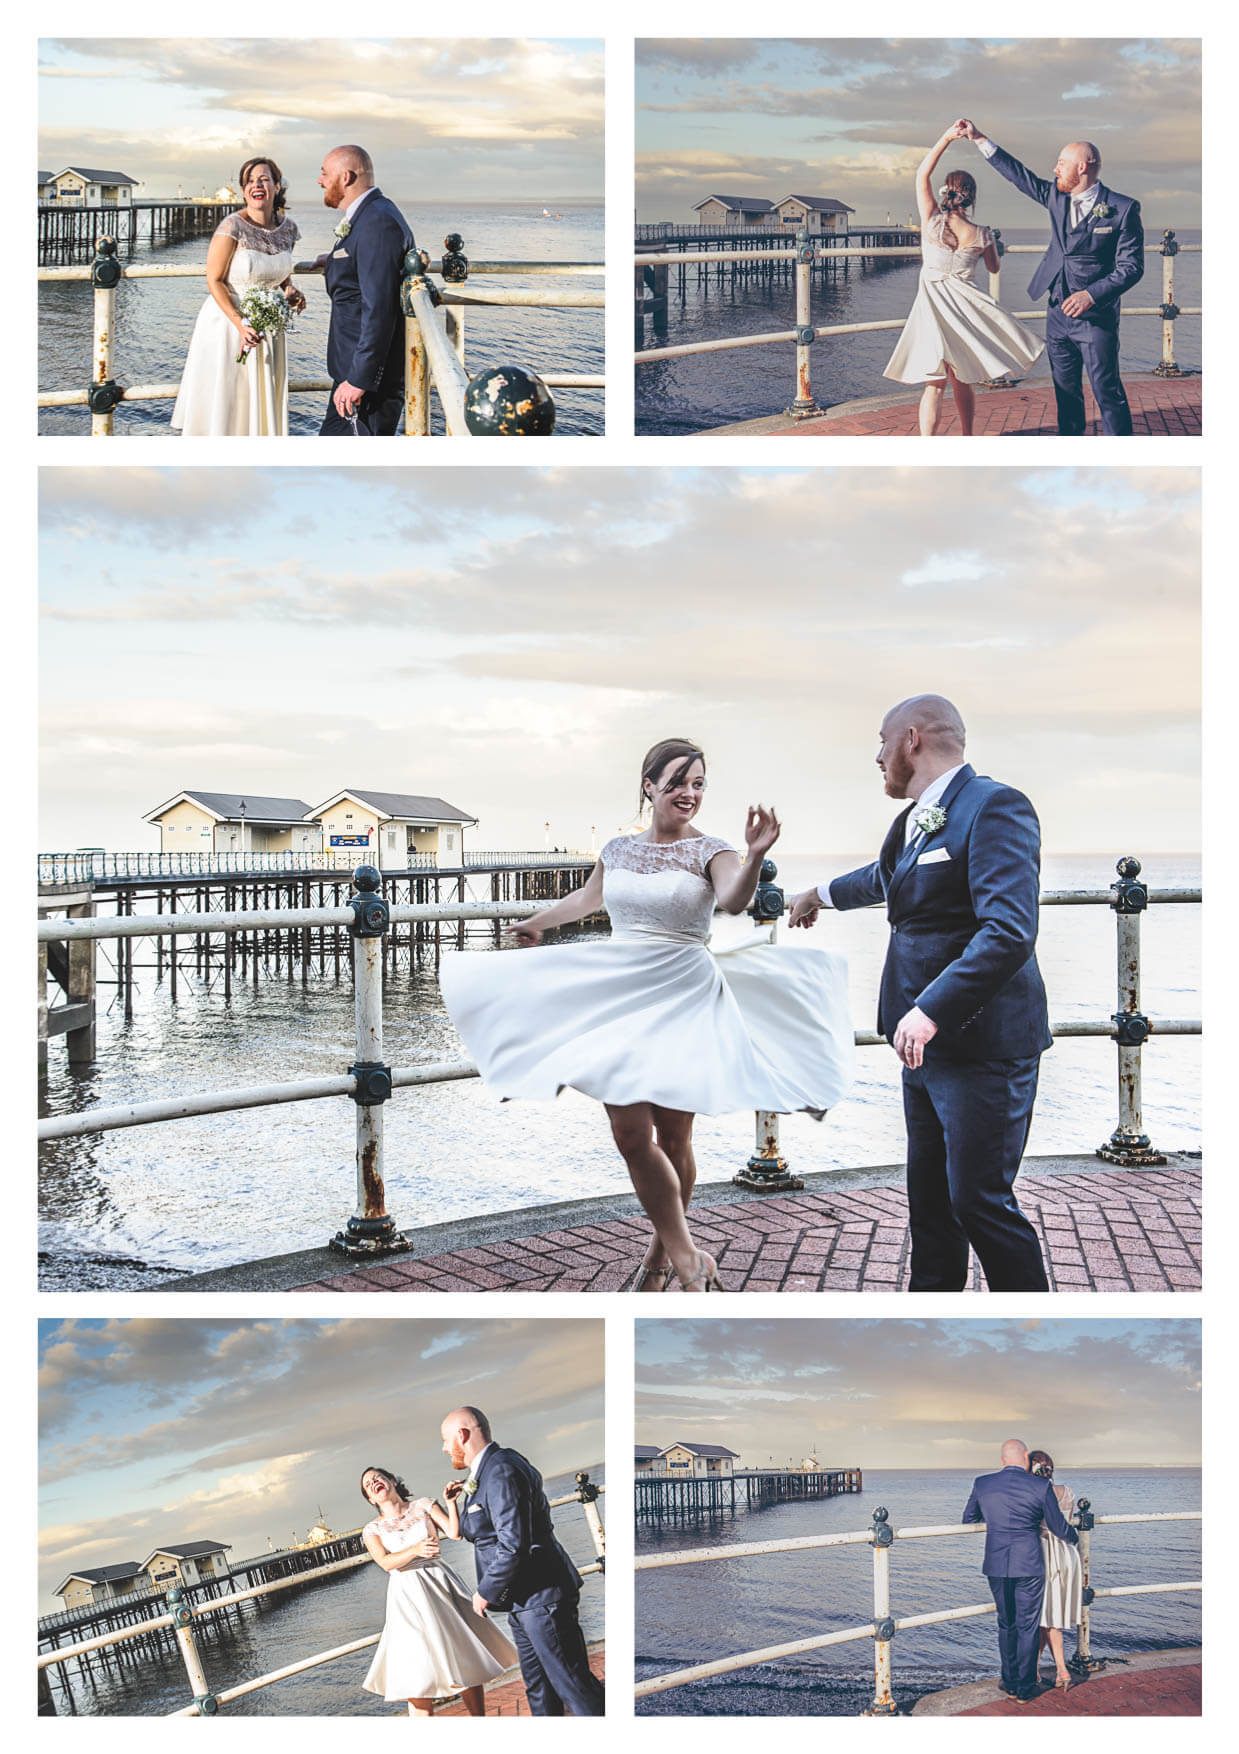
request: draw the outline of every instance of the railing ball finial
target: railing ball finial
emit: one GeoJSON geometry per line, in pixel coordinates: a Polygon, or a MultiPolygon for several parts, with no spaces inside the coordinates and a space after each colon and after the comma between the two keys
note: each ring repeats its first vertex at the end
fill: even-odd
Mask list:
{"type": "Polygon", "coordinates": [[[390,910],[381,892],[381,874],[375,865],[363,864],[354,869],[353,882],[356,893],[350,897],[347,905],[353,910],[354,919],[350,932],[356,938],[380,938],[386,931],[390,922],[390,910]]]}
{"type": "Polygon", "coordinates": [[[112,237],[100,236],[96,241],[96,252],[91,269],[91,284],[97,288],[112,288],[118,284],[122,276],[121,265],[117,257],[117,243],[112,237]]]}
{"type": "Polygon", "coordinates": [[[877,1547],[889,1547],[893,1541],[893,1530],[889,1527],[888,1510],[883,1506],[878,1506],[872,1513],[872,1542],[877,1547]]]}
{"type": "Polygon", "coordinates": [[[759,879],[752,902],[747,912],[755,922],[761,924],[777,920],[785,912],[785,896],[783,890],[773,881],[777,875],[777,865],[771,859],[763,859],[759,879]]]}
{"type": "Polygon", "coordinates": [[[596,1501],[600,1494],[600,1488],[592,1482],[588,1470],[577,1471],[575,1478],[582,1504],[596,1501]]]}
{"type": "Polygon", "coordinates": [[[442,279],[447,283],[458,284],[467,280],[468,270],[468,260],[463,251],[464,245],[462,236],[457,232],[451,232],[444,238],[444,251],[441,263],[442,279]]]}
{"type": "Polygon", "coordinates": [[[485,369],[470,380],[464,396],[465,419],[470,433],[476,436],[546,436],[552,434],[555,423],[555,405],[549,390],[538,376],[519,367],[505,366],[485,369]]]}
{"type": "Polygon", "coordinates": [[[1086,1497],[1078,1500],[1076,1507],[1076,1527],[1081,1530],[1091,1530],[1094,1526],[1094,1516],[1091,1510],[1091,1501],[1086,1497]]]}
{"type": "Polygon", "coordinates": [[[1160,253],[1164,256],[1173,256],[1179,253],[1180,248],[1174,229],[1165,229],[1163,233],[1163,241],[1160,253]]]}
{"type": "Polygon", "coordinates": [[[1148,891],[1146,883],[1138,881],[1142,868],[1141,861],[1133,856],[1124,856],[1115,863],[1118,881],[1111,885],[1112,907],[1117,914],[1132,914],[1144,911],[1148,904],[1148,891]]]}

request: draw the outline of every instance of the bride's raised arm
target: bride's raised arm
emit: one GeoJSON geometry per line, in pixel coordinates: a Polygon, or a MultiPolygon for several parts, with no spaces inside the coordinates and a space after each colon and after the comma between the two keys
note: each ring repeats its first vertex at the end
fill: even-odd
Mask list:
{"type": "Polygon", "coordinates": [[[446,1509],[437,1501],[428,1501],[426,1514],[446,1537],[453,1540],[460,1540],[460,1516],[458,1498],[453,1496],[446,1509]]]}
{"type": "Polygon", "coordinates": [[[923,226],[928,225],[929,221],[938,210],[938,204],[932,188],[932,177],[937,164],[949,145],[963,134],[958,123],[954,123],[926,153],[916,171],[916,192],[919,217],[923,226]]]}

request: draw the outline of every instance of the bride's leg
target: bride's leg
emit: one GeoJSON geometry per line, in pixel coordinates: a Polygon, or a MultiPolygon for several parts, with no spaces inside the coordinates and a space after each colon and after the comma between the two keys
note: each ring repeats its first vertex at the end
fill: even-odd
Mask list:
{"type": "Polygon", "coordinates": [[[409,1699],[409,1715],[417,1717],[430,1717],[433,1713],[434,1700],[425,1698],[409,1699]]]}
{"type": "Polygon", "coordinates": [[[1064,1643],[1062,1630],[1057,1628],[1047,1628],[1047,1632],[1051,1651],[1054,1659],[1056,1672],[1056,1680],[1070,1680],[1070,1673],[1066,1667],[1064,1649],[1064,1643]]]}
{"type": "Polygon", "coordinates": [[[952,386],[955,404],[962,436],[973,436],[973,431],[975,408],[975,393],[973,387],[960,381],[948,367],[948,373],[952,386]]]}
{"type": "Polygon", "coordinates": [[[939,422],[946,380],[942,378],[926,381],[920,404],[919,415],[919,428],[921,436],[935,436],[939,422]]]}
{"type": "Polygon", "coordinates": [[[465,1707],[468,1716],[485,1717],[484,1690],[481,1684],[461,1690],[460,1698],[465,1707]]]}
{"type": "Polygon", "coordinates": [[[654,1138],[654,1111],[648,1102],[629,1105],[605,1105],[615,1142],[626,1163],[634,1190],[679,1278],[691,1278],[697,1273],[698,1251],[686,1223],[680,1176],[667,1153],[654,1138]]]}
{"type": "MultiPolygon", "coordinates": [[[[696,1179],[696,1168],[692,1145],[692,1129],[695,1116],[691,1113],[651,1105],[656,1141],[671,1163],[679,1182],[682,1208],[686,1211],[690,1203],[696,1179]]],[[[665,1277],[670,1271],[669,1256],[659,1236],[655,1233],[642,1261],[640,1289],[660,1292],[665,1289],[665,1277]],[[663,1276],[653,1283],[646,1282],[651,1274],[663,1276]]]]}

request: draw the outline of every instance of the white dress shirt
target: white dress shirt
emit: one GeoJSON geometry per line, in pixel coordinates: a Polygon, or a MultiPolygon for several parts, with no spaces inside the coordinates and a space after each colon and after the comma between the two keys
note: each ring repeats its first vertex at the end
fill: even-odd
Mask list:
{"type": "MultiPolygon", "coordinates": [[[[918,832],[913,819],[920,810],[937,804],[964,764],[960,763],[949,769],[928,784],[915,801],[908,813],[905,825],[905,849],[918,832]]],[[[818,885],[817,892],[820,903],[823,907],[833,907],[828,885],[818,885]]]]}
{"type": "Polygon", "coordinates": [[[344,211],[343,219],[351,225],[360,207],[369,196],[376,192],[375,187],[372,185],[353,200],[344,211]]]}

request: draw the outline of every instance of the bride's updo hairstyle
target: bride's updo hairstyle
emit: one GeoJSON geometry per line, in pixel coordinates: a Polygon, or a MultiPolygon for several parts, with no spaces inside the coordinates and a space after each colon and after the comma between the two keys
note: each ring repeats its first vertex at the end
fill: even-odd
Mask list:
{"type": "MultiPolygon", "coordinates": [[[[379,1474],[391,1484],[403,1500],[410,1501],[410,1492],[403,1479],[386,1469],[375,1465],[369,1465],[361,1471],[360,1481],[364,1481],[368,1475],[379,1474]]],[[[373,1503],[362,1486],[363,1499],[373,1507],[373,1503]]],[[[270,166],[270,160],[255,161],[266,163],[270,166]]],[[[273,172],[275,167],[271,166],[273,172]]]]}
{"type": "Polygon", "coordinates": [[[274,160],[269,157],[259,155],[248,160],[242,165],[239,175],[239,183],[244,205],[244,188],[247,180],[258,165],[265,165],[269,171],[276,188],[274,204],[274,213],[277,218],[283,215],[286,203],[286,194],[283,174],[274,160]]]}
{"type": "Polygon", "coordinates": [[[664,740],[654,745],[647,753],[642,764],[639,794],[639,809],[643,810],[649,802],[645,789],[646,782],[657,785],[657,777],[670,762],[677,761],[679,765],[662,789],[667,790],[682,783],[693,763],[699,760],[705,765],[705,755],[695,744],[687,740],[674,738],[664,740]]]}
{"type": "Polygon", "coordinates": [[[1029,1453],[1030,1472],[1034,1475],[1048,1479],[1052,1479],[1054,1471],[1053,1459],[1046,1452],[1039,1450],[1034,1450],[1029,1453]]]}
{"type": "Polygon", "coordinates": [[[968,172],[961,170],[953,170],[947,176],[938,198],[941,209],[948,214],[962,214],[975,205],[977,193],[977,187],[974,177],[968,172]]]}

